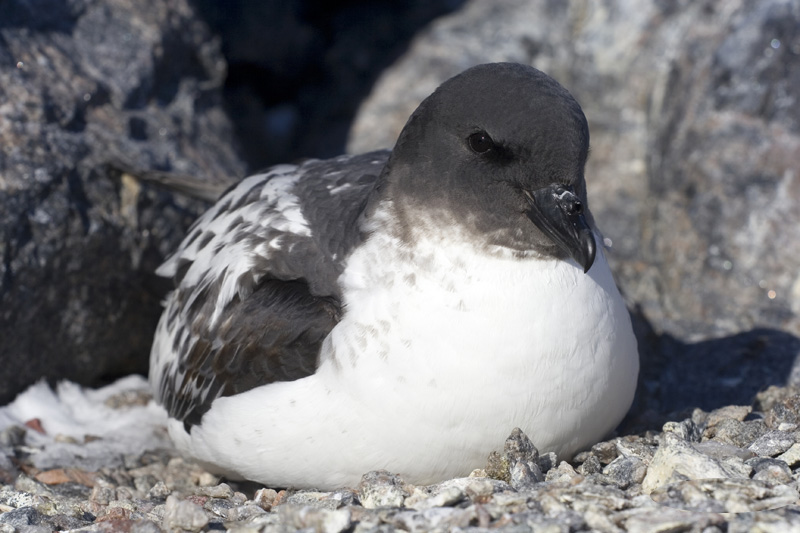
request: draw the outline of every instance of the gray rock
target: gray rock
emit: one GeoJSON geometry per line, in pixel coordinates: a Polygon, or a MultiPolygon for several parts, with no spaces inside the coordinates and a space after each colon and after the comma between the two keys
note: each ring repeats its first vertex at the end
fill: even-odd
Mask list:
{"type": "Polygon", "coordinates": [[[461,528],[469,526],[472,515],[469,511],[447,507],[436,507],[420,511],[402,511],[394,515],[389,523],[402,531],[426,531],[430,530],[439,531],[444,531],[453,528],[461,528]]]}
{"type": "Polygon", "coordinates": [[[516,490],[526,490],[545,479],[537,464],[533,464],[525,461],[519,461],[511,466],[510,471],[510,485],[516,490]]]}
{"type": "Polygon", "coordinates": [[[400,477],[386,471],[374,471],[368,473],[363,476],[359,486],[359,499],[363,507],[370,509],[392,507],[400,507],[409,494],[404,487],[404,483],[400,477]]]}
{"type": "MultiPolygon", "coordinates": [[[[193,531],[199,531],[205,527],[209,522],[209,517],[200,505],[188,500],[180,500],[176,495],[171,495],[167,497],[162,524],[163,529],[170,531],[178,530],[193,531]]],[[[262,512],[264,510],[257,508],[262,512]]]]}
{"type": "Polygon", "coordinates": [[[759,456],[768,456],[773,457],[783,453],[789,449],[795,442],[795,438],[793,434],[787,432],[776,430],[771,430],[757,438],[748,448],[759,456]]]}
{"type": "Polygon", "coordinates": [[[0,514],[0,522],[7,524],[16,528],[23,526],[34,525],[40,524],[44,518],[42,514],[33,507],[22,507],[0,514]]]}
{"type": "Polygon", "coordinates": [[[698,451],[689,443],[672,433],[664,433],[662,442],[648,467],[646,475],[642,482],[642,490],[648,494],[655,490],[687,479],[748,478],[752,469],[743,463],[741,459],[735,456],[726,461],[717,460],[698,451]]]}
{"type": "Polygon", "coordinates": [[[723,531],[727,529],[720,529],[726,526],[725,519],[719,515],[697,512],[691,512],[663,507],[654,509],[637,509],[638,513],[633,513],[623,521],[624,530],[630,533],[644,533],[678,531],[685,531],[695,533],[716,533],[716,531],[723,531]]]}
{"type": "Polygon", "coordinates": [[[703,417],[703,423],[705,427],[713,427],[721,422],[729,419],[741,422],[745,420],[752,411],[752,407],[748,405],[730,405],[713,410],[703,417]]]}
{"type": "Polygon", "coordinates": [[[603,468],[602,473],[605,478],[613,485],[623,490],[635,485],[642,483],[647,473],[647,466],[643,460],[637,457],[628,457],[620,456],[603,468]]]}
{"type": "Polygon", "coordinates": [[[671,421],[664,424],[661,431],[673,433],[684,440],[692,442],[699,442],[702,434],[697,425],[690,419],[686,419],[680,422],[675,422],[671,421]]]}
{"type": "MultiPolygon", "coordinates": [[[[778,389],[788,392],[784,397],[771,401],[769,406],[765,406],[764,410],[766,411],[765,422],[769,428],[776,428],[781,424],[800,424],[800,391],[794,387],[787,389],[778,389]]],[[[762,395],[761,399],[766,399],[762,395]]]]}
{"type": "Polygon", "coordinates": [[[562,461],[557,467],[549,470],[545,478],[545,482],[554,482],[569,483],[576,479],[580,476],[569,463],[562,461]]]}
{"type": "Polygon", "coordinates": [[[234,522],[249,520],[255,517],[263,515],[267,512],[261,506],[254,504],[247,504],[239,506],[235,506],[228,509],[225,515],[226,520],[234,522]]]}
{"type": "Polygon", "coordinates": [[[160,527],[154,522],[149,520],[140,520],[133,523],[130,528],[130,533],[161,533],[162,531],[160,527]]]}
{"type": "Polygon", "coordinates": [[[431,494],[414,502],[409,502],[413,498],[413,494],[403,502],[405,506],[416,510],[421,511],[437,507],[450,507],[460,502],[466,497],[466,493],[458,487],[452,486],[447,487],[439,487],[433,490],[431,494]]]}
{"type": "Polygon", "coordinates": [[[218,45],[184,0],[114,0],[97,4],[73,0],[45,0],[34,5],[22,0],[4,2],[0,38],[0,195],[0,357],[0,403],[5,403],[29,384],[42,377],[91,383],[104,376],[146,371],[150,345],[164,291],[152,271],[174,247],[204,204],[171,195],[158,183],[170,177],[174,186],[189,174],[196,189],[208,183],[213,191],[243,175],[244,169],[230,141],[232,131],[218,98],[226,70],[218,45]]]}
{"type": "Polygon", "coordinates": [[[620,453],[615,441],[606,441],[593,445],[591,449],[592,454],[595,456],[602,465],[608,465],[618,457],[620,453]]]}
{"type": "Polygon", "coordinates": [[[716,460],[724,461],[732,457],[736,457],[744,461],[748,460],[754,457],[755,453],[753,451],[729,444],[712,440],[692,444],[694,449],[716,460]]]}
{"type": "Polygon", "coordinates": [[[195,492],[196,495],[207,496],[213,498],[227,499],[233,496],[234,492],[230,486],[226,483],[222,483],[213,486],[199,487],[195,492]]]}
{"type": "Polygon", "coordinates": [[[350,509],[346,509],[334,510],[292,505],[278,506],[279,515],[283,523],[290,527],[301,529],[309,528],[314,531],[318,531],[324,533],[338,533],[346,530],[351,527],[352,522],[350,509]]]}
{"type": "Polygon", "coordinates": [[[602,470],[602,466],[600,462],[594,454],[588,454],[582,463],[577,469],[578,473],[585,476],[598,473],[602,470]]]}
{"type": "Polygon", "coordinates": [[[357,494],[348,489],[341,489],[334,492],[300,491],[296,492],[284,497],[281,501],[281,505],[285,504],[289,504],[297,506],[307,506],[334,510],[357,500],[357,494]]]}
{"type": "Polygon", "coordinates": [[[553,452],[549,452],[542,454],[540,454],[538,463],[539,467],[543,474],[545,474],[552,468],[556,467],[558,464],[558,459],[557,455],[553,452]]]}
{"type": "Polygon", "coordinates": [[[786,462],[775,459],[761,457],[757,457],[744,462],[753,468],[754,473],[752,479],[772,485],[780,483],[789,483],[792,479],[792,472],[786,462]]]}
{"type": "Polygon", "coordinates": [[[788,466],[793,468],[800,464],[800,443],[795,443],[785,452],[777,456],[776,459],[785,462],[788,466]]]}
{"type": "Polygon", "coordinates": [[[690,511],[730,513],[741,513],[763,511],[786,506],[795,503],[798,497],[797,491],[789,486],[780,484],[771,486],[756,480],[746,479],[704,479],[681,481],[653,492],[650,496],[659,504],[690,511]]]}
{"type": "Polygon", "coordinates": [[[156,499],[165,500],[168,495],[170,494],[170,490],[163,481],[157,481],[148,492],[147,496],[152,499],[156,499]]]}
{"type": "Polygon", "coordinates": [[[620,455],[627,457],[636,457],[642,459],[645,463],[649,464],[654,455],[657,443],[648,443],[634,436],[630,436],[617,439],[614,441],[620,455]]]}
{"type": "Polygon", "coordinates": [[[703,435],[704,438],[711,439],[737,447],[742,448],[746,448],[753,443],[767,432],[766,426],[763,421],[759,420],[746,421],[742,422],[734,419],[725,419],[714,425],[707,428],[703,435]]]}
{"type": "Polygon", "coordinates": [[[49,526],[39,525],[32,525],[24,526],[25,525],[13,529],[13,533],[51,533],[53,530],[53,528],[49,526]]]}
{"type": "MultiPolygon", "coordinates": [[[[496,452],[490,454],[485,472],[489,477],[507,482],[516,490],[526,490],[545,479],[539,464],[540,459],[538,450],[520,428],[514,428],[504,444],[504,451],[502,455],[496,452]]],[[[553,458],[548,458],[547,462],[551,468],[553,466],[548,462],[553,458]]]]}
{"type": "Polygon", "coordinates": [[[510,486],[506,483],[498,480],[486,478],[466,478],[466,480],[452,480],[441,485],[454,485],[461,489],[473,503],[486,503],[495,494],[506,492],[512,490],[510,486]]]}

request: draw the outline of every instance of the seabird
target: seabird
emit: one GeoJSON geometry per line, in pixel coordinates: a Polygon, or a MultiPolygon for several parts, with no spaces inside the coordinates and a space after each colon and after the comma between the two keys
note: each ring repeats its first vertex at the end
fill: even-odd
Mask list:
{"type": "Polygon", "coordinates": [[[412,483],[426,484],[468,474],[485,463],[488,452],[500,448],[513,427],[520,427],[542,452],[554,451],[563,459],[601,439],[619,423],[631,405],[638,373],[638,352],[628,313],[611,275],[587,202],[584,169],[589,151],[589,126],[577,101],[551,77],[529,66],[501,62],[474,67],[444,83],[413,112],[392,150],[273,167],[236,184],[195,223],[176,252],[157,271],[175,281],[152,346],[150,379],[157,400],[169,411],[169,433],[179,449],[222,474],[280,487],[329,489],[357,485],[364,472],[386,468],[412,483]]]}

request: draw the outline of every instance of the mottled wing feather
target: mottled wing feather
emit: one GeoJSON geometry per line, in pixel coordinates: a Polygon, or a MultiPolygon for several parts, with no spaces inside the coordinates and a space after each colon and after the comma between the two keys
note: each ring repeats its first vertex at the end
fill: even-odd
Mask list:
{"type": "Polygon", "coordinates": [[[246,179],[231,189],[193,225],[179,249],[159,269],[158,274],[174,278],[177,287],[168,297],[152,348],[150,378],[158,401],[166,407],[171,417],[182,420],[187,428],[198,423],[215,398],[240,393],[271,382],[296,380],[314,373],[321,343],[339,319],[341,297],[337,280],[349,251],[360,242],[359,220],[387,158],[385,151],[358,156],[307,162],[300,166],[283,165],[246,179]]]}
{"type": "MultiPolygon", "coordinates": [[[[159,396],[172,417],[183,421],[187,428],[198,423],[215,398],[244,392],[260,385],[277,381],[290,381],[310,375],[315,371],[319,346],[338,320],[338,305],[335,301],[310,295],[307,284],[301,281],[286,281],[270,279],[263,282],[244,300],[234,299],[226,308],[223,319],[216,324],[209,324],[205,320],[212,310],[200,308],[194,316],[194,322],[188,326],[190,334],[183,343],[173,347],[182,357],[175,370],[163,376],[159,396]]],[[[183,298],[178,294],[171,302],[178,306],[183,298]]],[[[213,300],[205,300],[207,306],[213,305],[213,300]]]]}

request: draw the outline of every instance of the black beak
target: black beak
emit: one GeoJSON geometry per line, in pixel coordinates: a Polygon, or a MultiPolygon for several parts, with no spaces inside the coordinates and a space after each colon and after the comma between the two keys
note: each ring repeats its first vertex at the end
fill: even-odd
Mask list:
{"type": "Polygon", "coordinates": [[[525,192],[530,202],[530,208],[526,214],[537,227],[562,250],[583,267],[585,274],[590,269],[594,261],[596,252],[596,245],[593,233],[584,216],[584,206],[580,199],[569,186],[555,184],[532,192],[525,192]]]}

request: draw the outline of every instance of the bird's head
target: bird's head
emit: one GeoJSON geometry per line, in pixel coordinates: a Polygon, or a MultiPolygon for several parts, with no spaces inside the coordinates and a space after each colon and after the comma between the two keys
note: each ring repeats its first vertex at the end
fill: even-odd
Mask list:
{"type": "Polygon", "coordinates": [[[553,79],[532,67],[508,63],[478,65],[445,82],[419,106],[409,119],[396,144],[385,173],[386,185],[400,193],[408,208],[423,207],[426,212],[440,213],[441,221],[458,224],[490,246],[499,246],[524,255],[532,253],[562,259],[573,258],[587,272],[594,261],[596,245],[587,204],[584,170],[589,151],[589,133],[586,119],[577,101],[553,79]]]}

